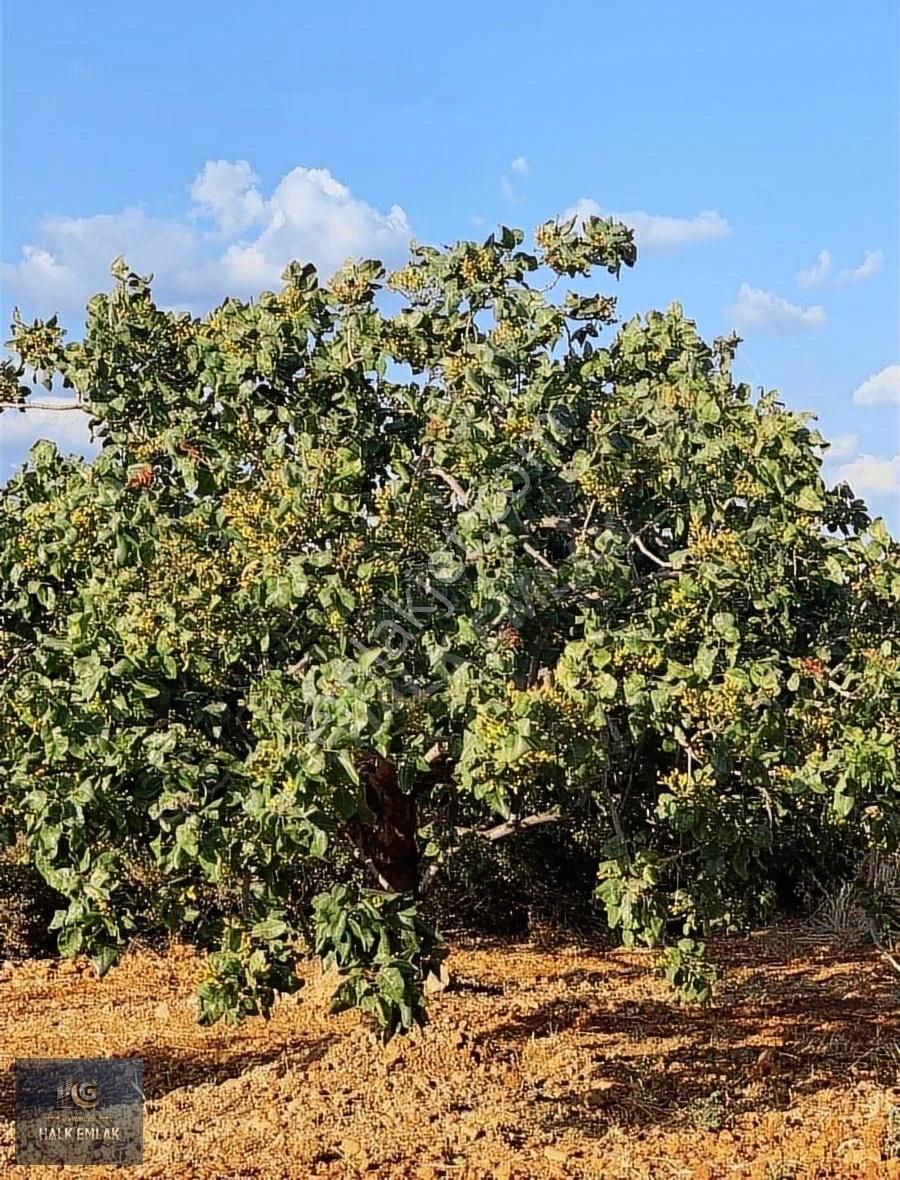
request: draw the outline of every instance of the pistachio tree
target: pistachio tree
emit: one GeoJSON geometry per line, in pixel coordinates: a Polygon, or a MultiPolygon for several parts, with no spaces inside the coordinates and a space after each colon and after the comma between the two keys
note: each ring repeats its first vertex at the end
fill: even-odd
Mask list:
{"type": "Polygon", "coordinates": [[[219,938],[200,993],[204,1020],[268,1012],[276,994],[297,987],[298,921],[287,902],[300,867],[349,849],[369,878],[362,889],[340,879],[313,901],[309,947],[342,975],[334,1005],[370,1012],[386,1036],[424,1019],[423,983],[446,952],[421,912],[421,897],[466,839],[493,840],[593,809],[608,833],[598,868],[597,902],[626,942],[665,947],[664,968],[685,997],[706,999],[713,978],[703,939],[764,914],[797,856],[898,847],[899,546],[846,485],[827,488],[820,471],[824,442],[805,416],[733,379],[734,336],[705,343],[678,305],[618,324],[613,297],[584,291],[592,271],[617,275],[636,260],[631,230],[610,219],[544,223],[528,251],[516,229],[442,249],[413,244],[407,265],[389,274],[377,260],[349,262],[323,284],[312,265],[290,264],[279,290],[196,317],[157,307],[148,280],[114,263],[115,288],[90,300],[82,339],[69,343],[57,321],[14,322],[1,388],[7,414],[27,411],[33,381],[65,385],[89,415],[100,453],[88,462],[40,441],[0,495],[0,840],[25,840],[40,874],[68,900],[54,919],[62,955],[88,954],[103,973],[141,923],[141,892],[151,888],[169,927],[219,938]],[[205,889],[228,884],[236,904],[207,907],[205,889]]]}

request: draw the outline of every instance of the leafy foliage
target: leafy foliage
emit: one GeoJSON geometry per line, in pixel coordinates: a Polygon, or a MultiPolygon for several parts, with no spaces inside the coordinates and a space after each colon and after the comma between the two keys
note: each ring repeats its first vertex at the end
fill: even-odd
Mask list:
{"type": "Polygon", "coordinates": [[[69,344],[56,320],[12,325],[18,365],[3,367],[4,400],[27,405],[26,370],[45,383],[60,380],[82,400],[103,448],[93,462],[64,457],[44,441],[0,494],[0,828],[7,843],[22,836],[42,877],[68,900],[54,921],[62,954],[89,953],[103,972],[141,921],[148,888],[169,928],[221,941],[203,994],[207,1018],[268,1010],[275,992],[290,989],[297,924],[286,903],[303,866],[355,855],[380,892],[336,888],[316,902],[317,948],[345,974],[337,1002],[365,1007],[389,1033],[422,1018],[421,982],[439,952],[413,901],[465,840],[493,841],[558,816],[601,817],[599,899],[624,940],[668,945],[672,981],[697,999],[707,995],[701,940],[767,913],[795,863],[835,873],[865,848],[897,849],[899,546],[845,484],[829,490],[821,478],[822,437],[768,392],[756,399],[730,375],[737,338],[703,342],[678,305],[617,326],[612,297],[571,290],[555,303],[549,293],[562,280],[635,263],[631,231],[607,219],[541,225],[530,254],[516,229],[440,250],[414,244],[408,265],[387,276],[378,261],[349,262],[323,286],[310,265],[290,264],[282,289],[196,317],[157,308],[148,280],[115,263],[115,288],[90,300],[83,339],[69,344]],[[209,887],[231,900],[217,908],[199,902],[209,887]]]}

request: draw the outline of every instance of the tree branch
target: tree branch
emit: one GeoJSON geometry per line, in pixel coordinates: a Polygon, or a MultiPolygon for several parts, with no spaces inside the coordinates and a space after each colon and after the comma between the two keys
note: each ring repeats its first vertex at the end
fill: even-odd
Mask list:
{"type": "Polygon", "coordinates": [[[642,554],[662,568],[671,568],[671,563],[657,556],[647,549],[638,535],[634,534],[629,539],[642,554]]]}
{"type": "Polygon", "coordinates": [[[438,476],[450,488],[460,505],[464,507],[468,507],[468,495],[459,482],[454,476],[441,467],[433,466],[430,469],[432,473],[438,476]]]}
{"type": "Polygon", "coordinates": [[[551,573],[555,575],[559,572],[555,566],[550,562],[533,546],[526,540],[523,544],[523,549],[546,569],[551,573]]]}
{"type": "Polygon", "coordinates": [[[84,412],[89,412],[82,402],[61,403],[39,402],[32,401],[18,402],[0,401],[0,409],[17,409],[23,411],[30,409],[61,411],[80,410],[84,412]]]}
{"type": "MultiPolygon", "coordinates": [[[[473,834],[490,841],[501,839],[519,831],[561,820],[563,817],[557,812],[546,812],[526,817],[520,820],[511,820],[487,829],[481,829],[457,827],[453,832],[458,837],[473,834]]],[[[443,851],[427,868],[420,883],[419,895],[423,896],[428,890],[445,862],[460,849],[461,844],[455,844],[443,851]]]]}

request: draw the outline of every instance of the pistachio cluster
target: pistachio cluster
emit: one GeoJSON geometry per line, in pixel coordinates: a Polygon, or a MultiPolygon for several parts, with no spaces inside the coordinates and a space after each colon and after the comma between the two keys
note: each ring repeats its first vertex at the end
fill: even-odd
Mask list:
{"type": "Polygon", "coordinates": [[[524,326],[508,319],[504,319],[499,321],[490,333],[491,343],[498,349],[502,350],[515,351],[521,347],[527,339],[528,335],[524,326]]]}
{"type": "Polygon", "coordinates": [[[43,563],[39,555],[39,548],[53,537],[52,523],[56,515],[56,506],[51,502],[47,501],[30,506],[25,515],[16,539],[19,562],[27,573],[36,573],[40,571],[43,563]]]}
{"type": "Polygon", "coordinates": [[[102,516],[102,511],[99,505],[91,501],[88,501],[71,511],[69,518],[70,525],[76,530],[76,536],[70,547],[69,554],[72,561],[80,563],[88,559],[94,549],[95,535],[102,516]]]}
{"type": "Polygon", "coordinates": [[[358,305],[369,300],[373,292],[372,286],[368,280],[351,268],[345,268],[332,279],[330,286],[331,293],[338,302],[350,306],[358,305]]]}
{"type": "Polygon", "coordinates": [[[433,296],[438,290],[426,267],[421,264],[410,264],[392,273],[386,281],[386,285],[391,289],[405,295],[413,302],[425,301],[433,296]]]}
{"type": "Polygon", "coordinates": [[[691,800],[696,794],[696,783],[693,775],[677,768],[673,768],[659,777],[659,784],[665,788],[671,794],[681,801],[691,800]]]}
{"type": "Polygon", "coordinates": [[[624,645],[617,645],[612,652],[612,665],[618,670],[624,672],[629,671],[650,674],[657,672],[665,666],[665,657],[659,648],[649,645],[644,646],[639,649],[624,645]]]}
{"type": "Polygon", "coordinates": [[[462,356],[455,355],[442,358],[441,363],[441,367],[445,380],[449,386],[456,385],[462,378],[465,372],[466,362],[462,356]]]}
{"type": "Polygon", "coordinates": [[[534,429],[535,423],[535,419],[533,415],[527,414],[517,414],[513,413],[503,421],[501,429],[508,438],[518,438],[527,435],[534,429]]]}
{"type": "Polygon", "coordinates": [[[619,491],[623,483],[628,483],[627,477],[616,486],[609,478],[596,468],[591,468],[578,477],[578,485],[585,495],[597,501],[600,508],[607,511],[614,507],[618,499],[619,491]]]}
{"type": "Polygon", "coordinates": [[[484,248],[477,248],[467,252],[460,263],[459,270],[460,275],[465,285],[469,287],[494,281],[500,275],[500,268],[496,257],[491,250],[484,248]]]}
{"type": "Polygon", "coordinates": [[[427,546],[432,534],[433,521],[430,506],[419,489],[400,497],[398,486],[387,482],[375,491],[374,500],[378,521],[376,528],[379,535],[406,548],[417,549],[427,546]]]}
{"type": "Polygon", "coordinates": [[[736,495],[744,499],[751,499],[762,494],[764,490],[763,486],[753,475],[745,471],[741,471],[736,477],[734,481],[734,491],[736,495]]]}
{"type": "Polygon", "coordinates": [[[688,550],[696,562],[727,562],[733,565],[742,573],[749,573],[751,567],[750,556],[737,533],[729,529],[718,530],[692,524],[690,532],[688,550]]]}
{"type": "Polygon", "coordinates": [[[397,360],[409,364],[414,371],[420,371],[427,367],[431,360],[431,354],[421,334],[402,321],[395,321],[387,327],[385,335],[386,340],[397,360]]]}

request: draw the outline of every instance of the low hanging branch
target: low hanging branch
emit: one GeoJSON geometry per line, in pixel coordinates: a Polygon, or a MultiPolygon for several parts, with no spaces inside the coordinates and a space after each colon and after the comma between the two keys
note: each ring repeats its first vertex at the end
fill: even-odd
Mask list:
{"type": "MultiPolygon", "coordinates": [[[[458,827],[454,830],[457,838],[473,834],[492,842],[524,830],[561,820],[563,816],[558,812],[545,812],[518,819],[514,819],[486,829],[480,829],[465,827],[458,827]]],[[[419,892],[422,896],[428,891],[438,873],[448,858],[461,849],[461,844],[455,844],[444,851],[429,865],[421,881],[419,892]]]]}
{"type": "Polygon", "coordinates": [[[32,401],[20,402],[0,401],[0,409],[16,409],[23,411],[30,409],[57,411],[63,411],[80,410],[84,412],[88,412],[87,408],[81,401],[66,403],[36,402],[32,401]]]}

